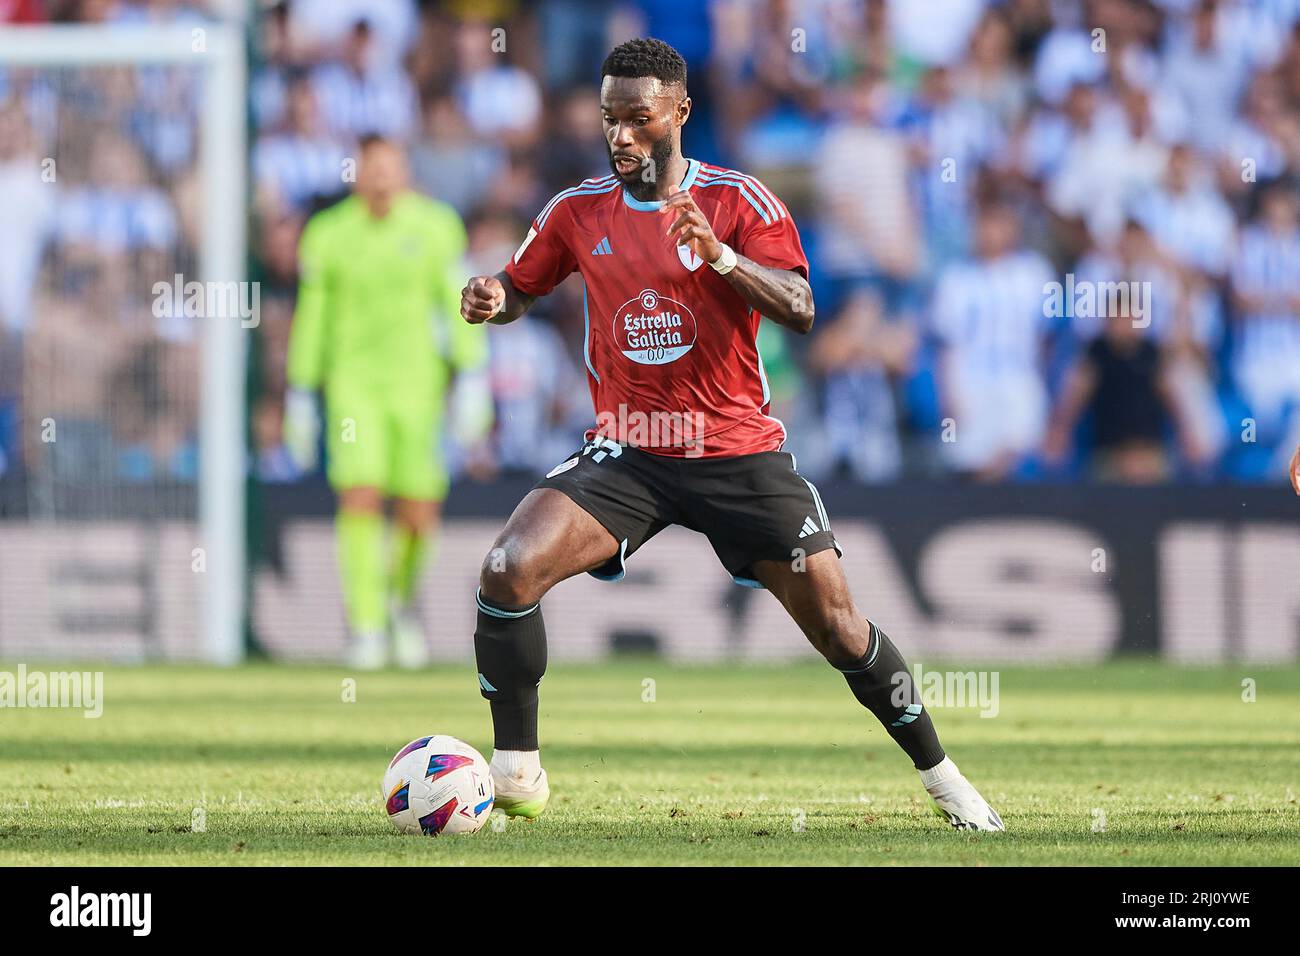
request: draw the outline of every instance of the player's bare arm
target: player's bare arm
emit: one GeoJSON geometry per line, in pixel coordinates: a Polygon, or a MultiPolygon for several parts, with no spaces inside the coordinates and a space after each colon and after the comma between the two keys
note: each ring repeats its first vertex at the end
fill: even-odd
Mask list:
{"type": "MultiPolygon", "coordinates": [[[[796,271],[764,266],[736,252],[737,265],[723,276],[748,304],[773,321],[800,334],[806,334],[812,327],[814,319],[813,297],[808,282],[796,271]]],[[[668,234],[676,244],[685,245],[708,264],[716,263],[723,253],[723,245],[688,190],[680,190],[666,200],[661,212],[673,218],[668,234]]]]}
{"type": "Polygon", "coordinates": [[[516,289],[506,272],[502,271],[493,276],[479,276],[471,277],[462,291],[461,315],[469,324],[480,324],[484,322],[503,325],[514,321],[524,314],[535,302],[536,297],[523,294],[516,289]]]}

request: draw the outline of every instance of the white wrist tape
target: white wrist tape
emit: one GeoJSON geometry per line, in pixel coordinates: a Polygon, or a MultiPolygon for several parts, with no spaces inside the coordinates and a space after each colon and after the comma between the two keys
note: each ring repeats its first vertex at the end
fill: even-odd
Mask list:
{"type": "Polygon", "coordinates": [[[734,269],[738,262],[737,256],[734,250],[725,243],[721,243],[721,253],[717,259],[709,264],[712,268],[721,275],[725,275],[734,269]]]}

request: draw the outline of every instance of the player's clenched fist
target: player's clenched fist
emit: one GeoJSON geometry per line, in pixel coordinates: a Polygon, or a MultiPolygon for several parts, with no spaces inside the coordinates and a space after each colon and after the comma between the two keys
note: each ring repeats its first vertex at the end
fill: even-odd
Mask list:
{"type": "Polygon", "coordinates": [[[472,324],[483,323],[498,313],[504,305],[506,292],[502,284],[495,276],[477,276],[471,278],[466,286],[462,291],[461,314],[466,321],[472,324]]]}
{"type": "Polygon", "coordinates": [[[1300,445],[1297,445],[1296,450],[1290,462],[1290,479],[1296,494],[1300,496],[1300,445]]]}

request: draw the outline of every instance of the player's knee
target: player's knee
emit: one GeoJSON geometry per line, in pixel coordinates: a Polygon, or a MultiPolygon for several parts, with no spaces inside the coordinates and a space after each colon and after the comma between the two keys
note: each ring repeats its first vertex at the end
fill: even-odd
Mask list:
{"type": "Polygon", "coordinates": [[[339,490],[338,495],[339,508],[344,511],[368,513],[377,513],[383,510],[383,495],[378,487],[358,486],[339,490]]]}
{"type": "Polygon", "coordinates": [[[393,515],[396,524],[409,531],[421,534],[429,534],[437,524],[439,510],[438,502],[430,500],[399,499],[394,502],[393,515]]]}
{"type": "Polygon", "coordinates": [[[865,621],[851,608],[833,611],[821,617],[804,631],[815,648],[833,667],[849,667],[866,653],[869,642],[869,629],[865,621]]]}
{"type": "Polygon", "coordinates": [[[527,550],[516,539],[508,538],[498,540],[485,557],[480,570],[480,591],[488,599],[502,606],[524,607],[537,603],[548,589],[543,571],[527,550]]]}

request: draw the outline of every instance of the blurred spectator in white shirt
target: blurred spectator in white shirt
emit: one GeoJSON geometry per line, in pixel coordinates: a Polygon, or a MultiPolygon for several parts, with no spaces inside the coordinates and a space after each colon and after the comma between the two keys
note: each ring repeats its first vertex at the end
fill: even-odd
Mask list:
{"type": "MultiPolygon", "coordinates": [[[[1126,88],[1121,96],[1123,123],[1095,123],[1085,135],[1076,136],[1057,172],[1046,185],[1046,200],[1051,209],[1063,219],[1083,223],[1090,237],[1103,244],[1113,243],[1122,228],[1128,204],[1158,182],[1165,168],[1167,151],[1153,130],[1149,98],[1138,88],[1126,88]]],[[[1067,251],[1075,253],[1086,244],[1086,238],[1075,235],[1067,243],[1067,251]]],[[[1072,96],[1087,95],[1078,86],[1072,96]]]]}
{"type": "Polygon", "coordinates": [[[942,66],[928,69],[901,120],[901,127],[908,138],[915,188],[919,197],[931,264],[937,268],[966,251],[971,230],[971,210],[981,169],[1005,151],[1005,134],[992,111],[957,87],[952,71],[942,66]]]}
{"type": "MultiPolygon", "coordinates": [[[[1082,8],[1083,12],[1075,22],[1057,23],[1038,46],[1033,69],[1033,79],[1036,92],[1045,103],[1055,106],[1060,105],[1072,88],[1079,84],[1090,85],[1102,81],[1106,70],[1106,57],[1104,51],[1097,48],[1100,39],[1092,31],[1099,29],[1097,17],[1093,11],[1097,4],[1088,1],[1082,8]]],[[[1071,6],[1056,4],[1058,10],[1071,10],[1071,6]]]]}
{"type": "Polygon", "coordinates": [[[1080,82],[1072,86],[1058,109],[1038,109],[1027,119],[1012,145],[1011,161],[1023,175],[1034,181],[1045,182],[1055,176],[1066,163],[1079,145],[1095,139],[1116,141],[1124,136],[1124,115],[1117,105],[1102,95],[1096,84],[1080,82]]]}
{"type": "Polygon", "coordinates": [[[382,47],[376,45],[369,21],[362,19],[355,22],[347,36],[340,59],[328,61],[315,69],[313,76],[317,101],[328,129],[337,134],[354,138],[373,133],[405,141],[415,132],[418,120],[418,98],[410,77],[399,61],[385,57],[382,47]]]}
{"type": "Polygon", "coordinates": [[[315,58],[337,56],[351,41],[351,36],[358,20],[369,24],[375,61],[398,65],[409,50],[417,34],[418,10],[416,0],[288,0],[288,26],[293,47],[315,58]]]}
{"type": "Polygon", "coordinates": [[[942,450],[953,468],[984,481],[1006,478],[1042,441],[1048,413],[1048,397],[1043,371],[1043,341],[1050,324],[1044,307],[1047,284],[1055,278],[1049,262],[1040,254],[1020,245],[1018,216],[1009,206],[991,201],[976,216],[974,257],[951,264],[940,274],[932,308],[932,328],[940,343],[940,389],[946,424],[942,450]]]}
{"type": "MultiPolygon", "coordinates": [[[[1255,183],[1274,179],[1284,174],[1288,168],[1300,168],[1300,117],[1286,102],[1282,81],[1276,73],[1258,73],[1252,81],[1243,100],[1241,114],[1232,121],[1222,141],[1215,146],[1220,160],[1220,185],[1229,196],[1242,197],[1252,189],[1255,183]]],[[[1300,49],[1297,49],[1297,63],[1300,64],[1300,49]]]]}
{"type": "Polygon", "coordinates": [[[1214,0],[1202,0],[1188,20],[1175,19],[1171,22],[1164,52],[1164,84],[1178,93],[1197,119],[1191,129],[1191,137],[1199,148],[1216,149],[1231,125],[1234,109],[1249,77],[1251,66],[1251,50],[1226,33],[1226,24],[1218,15],[1221,4],[1214,0]]]}
{"type": "Polygon", "coordinates": [[[0,109],[0,206],[3,210],[4,229],[0,229],[0,343],[5,330],[19,334],[30,324],[32,295],[39,272],[41,259],[52,224],[57,183],[42,178],[43,168],[30,127],[20,106],[16,102],[0,109]]]}
{"type": "Polygon", "coordinates": [[[1167,253],[1183,267],[1195,271],[1213,282],[1225,277],[1232,256],[1235,238],[1235,221],[1230,208],[1223,198],[1204,164],[1189,146],[1180,143],[1170,150],[1161,183],[1137,198],[1133,205],[1133,214],[1167,253]]]}
{"type": "Polygon", "coordinates": [[[967,48],[972,34],[984,10],[986,0],[929,0],[921,4],[914,0],[889,0],[888,13],[891,32],[896,47],[902,55],[929,66],[948,66],[954,64],[967,48]]]}
{"type": "Polygon", "coordinates": [[[1242,232],[1241,241],[1232,266],[1231,283],[1236,318],[1232,371],[1261,432],[1276,440],[1288,414],[1292,423],[1300,426],[1300,230],[1297,226],[1297,199],[1292,183],[1280,182],[1265,185],[1258,194],[1259,213],[1242,232]]]}
{"type": "Polygon", "coordinates": [[[167,193],[148,182],[143,161],[135,145],[115,133],[105,132],[96,138],[91,149],[95,161],[89,165],[91,181],[63,187],[59,194],[57,235],[72,256],[111,260],[133,253],[170,251],[178,233],[175,212],[167,193]]]}
{"type": "Polygon", "coordinates": [[[473,20],[458,24],[453,38],[457,65],[455,95],[457,104],[476,136],[487,140],[500,139],[510,146],[528,145],[535,139],[542,114],[542,96],[538,82],[530,73],[512,64],[505,52],[494,52],[490,27],[486,21],[473,20]]]}
{"type": "Polygon", "coordinates": [[[314,200],[343,192],[346,188],[344,163],[349,155],[339,138],[326,132],[320,121],[314,86],[304,77],[300,76],[289,83],[287,97],[286,128],[283,132],[263,136],[254,144],[252,166],[260,205],[268,204],[278,212],[306,213],[314,200]]]}
{"type": "Polygon", "coordinates": [[[911,281],[921,266],[920,226],[910,197],[907,143],[902,135],[878,124],[890,110],[890,93],[882,75],[869,71],[845,92],[842,115],[831,123],[815,155],[812,174],[822,239],[821,264],[826,274],[837,279],[881,277],[900,282],[911,281]]]}
{"type": "Polygon", "coordinates": [[[985,11],[972,36],[968,57],[956,70],[956,84],[965,94],[981,104],[986,113],[994,117],[1003,130],[1011,129],[1028,104],[1029,84],[1014,62],[1014,35],[1006,13],[1000,9],[992,7],[985,11]]]}

